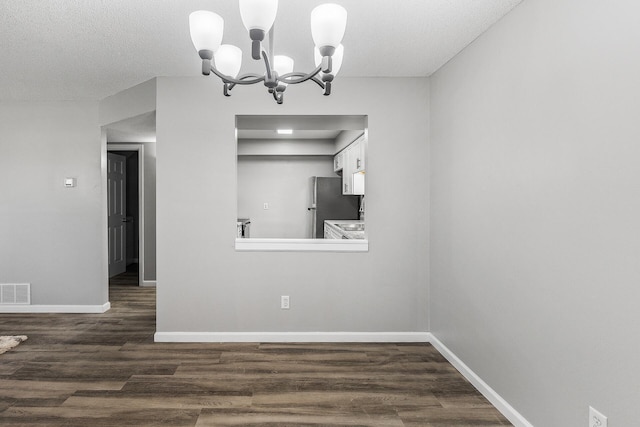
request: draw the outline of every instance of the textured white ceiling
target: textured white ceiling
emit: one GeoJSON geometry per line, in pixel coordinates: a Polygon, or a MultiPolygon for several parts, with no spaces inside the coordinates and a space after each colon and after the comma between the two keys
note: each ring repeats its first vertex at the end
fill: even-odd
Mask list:
{"type": "MultiPolygon", "coordinates": [[[[0,8],[0,100],[98,100],[157,76],[199,75],[200,61],[190,41],[187,17],[192,10],[207,9],[219,13],[225,20],[225,43],[236,44],[244,50],[245,63],[251,61],[248,54],[249,40],[241,21],[236,0],[1,0],[0,8]]],[[[331,0],[344,6],[349,14],[345,39],[345,60],[340,74],[344,76],[429,76],[522,0],[331,0]]],[[[314,65],[309,20],[311,9],[327,0],[281,0],[275,27],[276,53],[292,56],[296,61],[296,71],[309,71],[314,65]]],[[[243,65],[243,71],[257,70],[255,64],[243,65]]]]}

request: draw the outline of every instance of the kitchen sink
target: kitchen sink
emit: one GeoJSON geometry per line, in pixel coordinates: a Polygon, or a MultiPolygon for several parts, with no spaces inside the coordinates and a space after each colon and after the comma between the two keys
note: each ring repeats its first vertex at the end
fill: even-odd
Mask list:
{"type": "Polygon", "coordinates": [[[345,231],[364,231],[365,227],[364,224],[336,224],[338,227],[345,231]]]}

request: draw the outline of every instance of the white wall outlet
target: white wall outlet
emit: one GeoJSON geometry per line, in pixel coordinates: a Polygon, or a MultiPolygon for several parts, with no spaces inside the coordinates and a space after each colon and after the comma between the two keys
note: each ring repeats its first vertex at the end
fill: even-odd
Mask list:
{"type": "Polygon", "coordinates": [[[607,417],[592,407],[590,405],[589,410],[589,427],[607,427],[607,417]]]}
{"type": "Polygon", "coordinates": [[[64,179],[64,186],[67,188],[71,188],[76,187],[76,178],[70,177],[68,177],[64,179]]]}
{"type": "Polygon", "coordinates": [[[269,208],[269,204],[265,202],[264,204],[263,202],[263,208],[264,210],[268,210],[269,208]]]}
{"type": "Polygon", "coordinates": [[[290,307],[290,300],[289,296],[281,296],[281,309],[289,309],[290,307]]]}

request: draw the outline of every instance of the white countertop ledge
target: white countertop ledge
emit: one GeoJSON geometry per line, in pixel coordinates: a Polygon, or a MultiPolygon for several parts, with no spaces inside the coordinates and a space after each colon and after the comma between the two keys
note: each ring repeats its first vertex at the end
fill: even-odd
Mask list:
{"type": "Polygon", "coordinates": [[[277,239],[255,238],[238,238],[235,242],[235,251],[248,251],[297,252],[368,252],[368,240],[332,239],[277,239]]]}

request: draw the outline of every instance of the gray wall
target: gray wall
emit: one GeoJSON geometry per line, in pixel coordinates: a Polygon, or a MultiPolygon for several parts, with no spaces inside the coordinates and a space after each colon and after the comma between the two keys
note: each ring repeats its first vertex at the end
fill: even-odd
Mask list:
{"type": "Polygon", "coordinates": [[[325,156],[238,156],[238,217],[251,219],[250,238],[311,238],[311,216],[307,209],[310,205],[310,188],[309,177],[314,176],[337,176],[333,171],[333,157],[325,156]],[[269,204],[269,210],[262,209],[264,202],[269,204]]]}
{"type": "Polygon", "coordinates": [[[0,104],[0,283],[28,282],[32,284],[32,304],[59,305],[102,305],[108,301],[107,274],[102,263],[106,253],[102,244],[106,239],[106,198],[103,194],[103,173],[102,154],[104,147],[98,121],[98,106],[96,102],[14,102],[0,104]],[[77,188],[64,188],[64,177],[77,177],[77,188]]]}
{"type": "Polygon", "coordinates": [[[158,78],[157,111],[157,238],[158,246],[157,331],[162,332],[189,331],[230,332],[253,331],[351,331],[360,332],[427,331],[428,245],[428,79],[337,79],[331,97],[324,97],[315,85],[290,85],[283,105],[276,105],[263,86],[237,87],[230,98],[222,97],[219,82],[215,78],[194,77],[190,78],[158,78]],[[235,251],[237,173],[234,123],[236,114],[345,114],[368,115],[369,131],[367,218],[370,244],[368,253],[256,253],[235,251]],[[291,309],[285,312],[279,309],[279,295],[291,295],[291,309]],[[419,180],[414,178],[417,171],[425,171],[419,180]]]}
{"type": "Polygon", "coordinates": [[[144,211],[145,218],[144,227],[144,281],[156,281],[156,142],[146,142],[144,145],[144,211]]]}
{"type": "Polygon", "coordinates": [[[432,77],[431,117],[432,121],[431,300],[431,331],[473,370],[536,426],[586,427],[589,404],[608,414],[610,427],[638,425],[640,340],[638,336],[640,288],[640,227],[640,126],[640,27],[637,22],[640,5],[632,1],[526,0],[432,77]]]}
{"type": "Polygon", "coordinates": [[[156,79],[154,78],[105,98],[99,102],[99,116],[101,125],[106,125],[154,111],[156,104],[156,79]]]}

